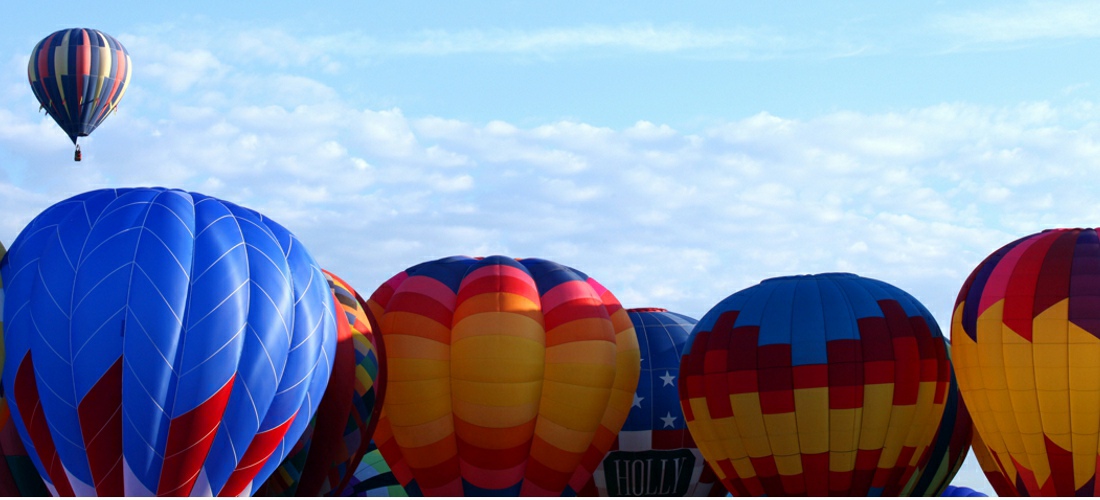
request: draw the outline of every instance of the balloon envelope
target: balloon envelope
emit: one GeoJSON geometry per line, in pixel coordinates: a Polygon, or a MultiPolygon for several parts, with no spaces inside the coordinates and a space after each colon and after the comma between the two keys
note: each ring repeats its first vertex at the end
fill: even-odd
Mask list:
{"type": "Polygon", "coordinates": [[[639,308],[626,310],[637,334],[641,355],[641,372],[632,407],[614,444],[593,475],[592,479],[579,494],[583,496],[720,496],[726,493],[717,478],[707,465],[688,431],[680,405],[676,382],[679,377],[680,354],[691,330],[698,321],[687,316],[659,308],[639,308]]]}
{"type": "MultiPolygon", "coordinates": [[[[10,497],[27,496],[45,496],[49,493],[39,475],[20,440],[11,417],[6,398],[0,386],[0,454],[5,459],[0,465],[0,496],[10,497]]],[[[4,296],[3,281],[0,277],[0,367],[3,363],[4,355],[2,341],[3,331],[3,314],[4,296]]],[[[0,267],[6,252],[5,246],[0,241],[0,267]]]]}
{"type": "Polygon", "coordinates": [[[887,283],[842,272],[817,275],[774,278],[736,293],[717,304],[695,326],[683,352],[679,384],[680,396],[688,427],[704,456],[730,492],[738,496],[825,495],[867,496],[907,494],[939,424],[950,378],[943,338],[931,314],[909,294],[887,283]]]}
{"type": "Polygon", "coordinates": [[[964,486],[947,485],[940,496],[943,497],[989,497],[985,494],[964,486]]]}
{"type": "Polygon", "coordinates": [[[387,357],[387,396],[374,440],[409,495],[448,496],[556,496],[575,492],[583,486],[606,453],[627,416],[637,384],[640,366],[637,341],[631,322],[615,297],[597,282],[574,269],[545,260],[495,256],[482,259],[450,257],[417,265],[393,277],[374,293],[368,303],[379,322],[387,357]]]}
{"type": "Polygon", "coordinates": [[[1100,493],[1097,471],[1100,430],[1100,239],[1095,229],[1053,229],[1021,238],[997,250],[976,267],[959,291],[951,327],[956,370],[962,395],[966,401],[977,430],[1003,477],[1025,496],[1092,496],[1100,493]]]}
{"type": "Polygon", "coordinates": [[[363,457],[351,480],[340,496],[353,497],[371,496],[407,497],[408,495],[397,480],[378,449],[372,446],[363,457]]]}
{"type": "Polygon", "coordinates": [[[374,320],[370,318],[364,301],[350,285],[329,271],[324,272],[337,304],[337,345],[332,374],[322,400],[314,417],[291,453],[255,493],[260,496],[335,496],[347,485],[368,448],[380,412],[384,386],[380,345],[375,334],[374,320]]]}
{"type": "Polygon", "coordinates": [[[63,495],[171,495],[248,493],[261,466],[271,459],[277,466],[306,427],[327,384],[335,347],[334,301],[320,269],[299,241],[284,228],[256,212],[201,194],[158,188],[94,190],[57,203],[38,215],[14,241],[0,271],[6,285],[4,388],[19,435],[52,493],[63,495]]]}
{"type": "MultiPolygon", "coordinates": [[[[971,445],[973,424],[965,404],[959,396],[957,380],[952,367],[946,402],[941,422],[932,445],[928,450],[930,456],[925,467],[917,478],[916,483],[910,494],[912,496],[940,496],[959,470],[966,457],[971,445]]],[[[948,361],[951,362],[951,351],[949,342],[947,348],[948,361]]]]}
{"type": "Polygon", "coordinates": [[[83,28],[73,28],[58,31],[41,40],[32,50],[28,64],[28,78],[32,89],[40,104],[75,143],[78,137],[86,136],[99,126],[116,107],[124,94],[131,76],[131,67],[129,53],[116,39],[98,30],[83,28]]]}

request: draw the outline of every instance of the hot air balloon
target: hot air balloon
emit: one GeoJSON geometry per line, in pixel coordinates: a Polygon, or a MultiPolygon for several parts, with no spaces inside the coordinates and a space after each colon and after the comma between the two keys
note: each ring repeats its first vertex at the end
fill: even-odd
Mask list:
{"type": "Polygon", "coordinates": [[[370,449],[363,457],[360,463],[347,487],[340,496],[349,497],[356,497],[369,496],[407,497],[408,495],[397,480],[382,456],[380,451],[374,446],[372,440],[370,449]]]}
{"type": "MultiPolygon", "coordinates": [[[[27,496],[44,496],[49,494],[36,470],[19,438],[11,419],[7,401],[0,386],[0,452],[4,459],[0,466],[0,496],[10,497],[27,496]]],[[[0,339],[3,334],[3,311],[4,297],[3,280],[0,278],[0,339]]],[[[0,242],[0,263],[2,263],[6,250],[4,245],[0,242]]],[[[3,364],[4,354],[2,342],[0,342],[0,365],[3,364]]]]}
{"type": "Polygon", "coordinates": [[[579,491],[609,449],[629,410],[637,384],[640,365],[637,340],[629,318],[615,297],[597,282],[577,270],[549,261],[495,256],[486,258],[450,257],[413,266],[384,283],[368,301],[386,345],[387,395],[374,439],[396,477],[410,495],[443,496],[556,496],[579,491]]]}
{"type": "Polygon", "coordinates": [[[365,303],[356,291],[343,280],[328,271],[324,272],[338,305],[336,355],[329,383],[314,418],[290,454],[262,486],[257,486],[255,495],[262,496],[335,496],[345,488],[367,450],[380,412],[384,388],[381,350],[365,303]]]}
{"type": "Polygon", "coordinates": [[[987,479],[998,497],[1015,497],[1020,495],[1015,486],[1018,477],[1007,477],[1001,472],[1001,468],[976,431],[972,432],[972,441],[971,443],[975,458],[987,479]]]}
{"type": "Polygon", "coordinates": [[[2,380],[14,423],[36,467],[54,495],[246,495],[267,461],[281,462],[310,420],[328,381],[335,347],[334,299],[316,262],[292,233],[257,212],[202,194],[159,188],[94,190],[59,202],[39,214],[17,237],[0,269],[7,295],[4,312],[6,360],[2,380]]]}
{"type": "Polygon", "coordinates": [[[55,32],[43,39],[32,50],[28,64],[28,78],[32,89],[40,104],[65,132],[76,146],[75,160],[80,161],[79,137],[87,136],[104,121],[109,114],[114,111],[125,92],[131,76],[131,67],[129,53],[116,39],[98,30],[83,28],[72,28],[55,32]]]}
{"type": "Polygon", "coordinates": [[[931,314],[912,296],[889,284],[843,272],[773,278],[731,295],[712,308],[694,328],[682,354],[679,387],[681,403],[689,429],[703,455],[730,492],[737,496],[779,495],[906,496],[941,420],[949,381],[949,369],[942,335],[931,314]]]}
{"type": "Polygon", "coordinates": [[[1100,240],[1095,229],[1053,229],[1021,238],[995,251],[974,269],[959,292],[950,328],[960,391],[970,410],[977,431],[1003,475],[1022,495],[1041,496],[1100,495],[1100,482],[1096,481],[1100,432],[1100,262],[1100,240]]]}
{"type": "Polygon", "coordinates": [[[940,496],[945,497],[987,497],[989,496],[971,488],[962,486],[947,485],[940,496]]]}
{"type": "MultiPolygon", "coordinates": [[[[958,393],[957,379],[952,368],[944,412],[932,446],[928,448],[929,458],[925,467],[916,479],[916,483],[909,495],[913,496],[941,496],[959,470],[966,457],[971,444],[973,424],[966,407],[958,393]]],[[[951,351],[949,342],[947,348],[948,361],[951,362],[951,351]]]]}
{"type": "Polygon", "coordinates": [[[590,482],[578,493],[583,496],[723,496],[726,492],[699,452],[685,424],[677,389],[680,365],[680,354],[691,330],[698,323],[695,319],[660,308],[637,308],[627,310],[638,338],[641,354],[641,374],[630,412],[610,451],[600,463],[590,482]]]}

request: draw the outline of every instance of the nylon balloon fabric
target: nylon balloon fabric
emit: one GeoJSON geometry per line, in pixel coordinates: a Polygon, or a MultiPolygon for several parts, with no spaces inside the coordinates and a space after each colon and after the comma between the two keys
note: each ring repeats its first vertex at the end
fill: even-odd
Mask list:
{"type": "Polygon", "coordinates": [[[330,380],[314,418],[287,458],[253,494],[260,496],[335,496],[347,485],[368,448],[381,408],[384,387],[380,338],[373,333],[376,329],[363,300],[349,284],[329,271],[324,271],[338,309],[336,355],[330,380]]]}
{"type": "Polygon", "coordinates": [[[408,495],[397,480],[377,448],[372,447],[363,457],[347,487],[340,496],[349,497],[407,497],[408,495]]]}
{"type": "Polygon", "coordinates": [[[28,63],[28,78],[34,94],[41,105],[75,144],[78,137],[86,136],[96,129],[116,107],[125,93],[131,77],[131,62],[127,49],[114,38],[98,30],[83,28],[72,28],[54,32],[39,42],[32,51],[28,63]]]}
{"type": "Polygon", "coordinates": [[[782,495],[907,496],[925,462],[945,406],[950,373],[943,337],[931,314],[914,297],[887,283],[842,272],[773,278],[731,295],[712,308],[694,328],[682,354],[679,389],[687,425],[703,455],[730,492],[737,496],[782,495]]]}
{"type": "Polygon", "coordinates": [[[680,354],[691,330],[698,321],[690,317],[660,308],[637,308],[626,310],[638,337],[641,354],[641,370],[638,386],[628,417],[606,457],[600,463],[590,482],[578,494],[583,496],[724,496],[726,492],[699,452],[686,426],[680,404],[676,381],[679,377],[680,354]]]}
{"type": "MultiPolygon", "coordinates": [[[[39,475],[19,438],[18,434],[12,421],[6,398],[0,386],[0,452],[5,460],[0,467],[0,496],[10,497],[27,496],[45,496],[49,493],[39,475]]],[[[3,312],[4,296],[3,281],[0,277],[0,367],[3,363],[4,355],[2,339],[3,335],[3,312]]],[[[0,267],[6,252],[5,246],[0,241],[0,267]]]]}
{"type": "Polygon", "coordinates": [[[971,412],[975,427],[1005,481],[1011,483],[1021,496],[1092,496],[1100,494],[1100,484],[1096,479],[1100,454],[1097,443],[1100,438],[1100,238],[1094,228],[1049,230],[1026,236],[999,248],[976,267],[959,291],[951,326],[955,363],[961,392],[971,412]]]}
{"type": "Polygon", "coordinates": [[[411,496],[553,496],[572,494],[581,489],[606,454],[629,412],[640,370],[638,342],[630,319],[612,293],[580,271],[546,260],[495,256],[482,259],[457,256],[419,264],[401,272],[378,288],[368,302],[381,330],[387,358],[387,395],[374,439],[397,479],[411,496]]]}
{"type": "MultiPolygon", "coordinates": [[[[961,467],[971,446],[973,429],[973,424],[966,406],[959,394],[957,380],[952,367],[947,398],[942,419],[932,446],[929,450],[930,454],[926,467],[922,470],[910,495],[915,496],[941,496],[961,467]]],[[[947,348],[948,362],[952,360],[949,342],[947,348]]]]}
{"type": "Polygon", "coordinates": [[[39,214],[14,241],[0,271],[8,293],[4,311],[6,361],[2,380],[16,429],[52,494],[69,496],[246,495],[266,462],[280,463],[310,421],[328,381],[335,349],[335,304],[320,268],[299,241],[282,226],[252,210],[197,193],[161,188],[131,188],[91,191],[57,203],[39,214]]]}

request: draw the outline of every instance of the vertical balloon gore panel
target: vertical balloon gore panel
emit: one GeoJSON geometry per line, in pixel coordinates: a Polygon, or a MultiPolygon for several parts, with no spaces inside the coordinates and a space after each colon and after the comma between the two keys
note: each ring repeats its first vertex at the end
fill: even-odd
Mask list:
{"type": "Polygon", "coordinates": [[[283,227],[256,212],[197,193],[161,188],[129,188],[91,191],[60,202],[38,215],[13,243],[4,262],[7,291],[4,338],[8,357],[2,378],[13,421],[32,461],[52,492],[63,495],[187,495],[248,493],[252,481],[265,479],[267,463],[279,464],[310,420],[327,383],[335,350],[335,307],[323,273],[301,243],[283,227]]]}

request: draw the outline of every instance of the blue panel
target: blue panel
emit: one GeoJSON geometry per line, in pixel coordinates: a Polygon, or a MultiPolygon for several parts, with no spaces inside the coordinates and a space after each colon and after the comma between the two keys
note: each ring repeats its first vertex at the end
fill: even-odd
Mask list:
{"type": "Polygon", "coordinates": [[[825,342],[825,319],[821,293],[819,289],[821,283],[830,281],[829,276],[817,277],[810,276],[797,281],[794,295],[791,303],[791,323],[792,333],[791,342],[792,366],[798,366],[816,364],[824,364],[828,361],[825,342]]]}
{"type": "Polygon", "coordinates": [[[738,319],[737,324],[740,325],[746,314],[750,314],[759,308],[762,312],[757,322],[750,322],[745,324],[755,324],[760,326],[758,345],[790,344],[792,342],[793,314],[791,306],[799,277],[787,279],[774,279],[761,283],[761,291],[756,293],[766,301],[761,308],[754,297],[738,319]]]}
{"type": "Polygon", "coordinates": [[[559,285],[568,281],[587,281],[588,276],[581,272],[569,267],[548,260],[533,258],[528,258],[517,261],[524,266],[535,280],[540,295],[544,294],[551,289],[559,285]]]}
{"type": "Polygon", "coordinates": [[[820,280],[819,285],[824,315],[825,331],[825,341],[850,339],[848,340],[859,340],[859,332],[853,307],[849,299],[837,283],[833,280],[820,280]]]}

